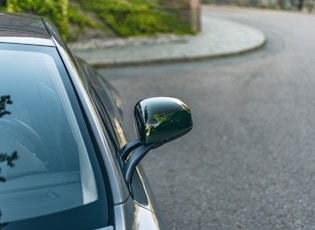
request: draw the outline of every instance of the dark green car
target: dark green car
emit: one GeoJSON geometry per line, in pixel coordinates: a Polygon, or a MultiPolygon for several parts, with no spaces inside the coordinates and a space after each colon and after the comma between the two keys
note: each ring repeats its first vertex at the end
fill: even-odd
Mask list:
{"type": "Polygon", "coordinates": [[[135,118],[139,139],[130,141],[125,134],[122,118],[121,102],[117,93],[109,83],[83,61],[74,58],[51,25],[43,18],[18,14],[0,13],[0,20],[0,192],[0,228],[5,230],[16,229],[141,229],[167,229],[156,208],[150,187],[139,163],[150,149],[156,148],[189,132],[192,127],[191,113],[187,105],[178,99],[162,97],[145,99],[135,104],[135,118]]]}

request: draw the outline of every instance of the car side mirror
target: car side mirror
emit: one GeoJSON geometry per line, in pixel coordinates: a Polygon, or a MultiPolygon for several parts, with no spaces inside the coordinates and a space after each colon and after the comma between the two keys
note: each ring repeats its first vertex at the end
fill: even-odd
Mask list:
{"type": "Polygon", "coordinates": [[[134,112],[138,134],[139,138],[145,146],[146,145],[155,144],[157,147],[162,144],[169,142],[180,137],[189,132],[192,128],[192,122],[191,113],[189,107],[184,103],[178,99],[174,98],[162,97],[156,97],[154,98],[149,98],[141,101],[136,104],[134,112]]]}
{"type": "Polygon", "coordinates": [[[154,97],[139,101],[135,106],[134,113],[139,140],[129,142],[121,151],[120,155],[123,161],[125,161],[124,168],[125,177],[126,181],[130,183],[136,166],[140,161],[151,149],[156,148],[166,143],[176,139],[188,133],[193,127],[191,112],[188,106],[179,99],[167,97],[154,97]],[[131,155],[129,154],[134,150],[135,150],[131,155]]]}

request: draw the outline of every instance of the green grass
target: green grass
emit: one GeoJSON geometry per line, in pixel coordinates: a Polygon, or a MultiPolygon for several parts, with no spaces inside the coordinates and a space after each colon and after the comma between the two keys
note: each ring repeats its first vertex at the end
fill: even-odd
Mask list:
{"type": "Polygon", "coordinates": [[[104,22],[108,26],[119,36],[126,37],[144,35],[153,35],[159,33],[173,33],[182,34],[193,33],[187,25],[187,24],[177,19],[176,15],[170,14],[154,1],[140,0],[131,0],[127,1],[115,0],[76,0],[81,4],[82,8],[88,11],[92,11],[96,13],[100,20],[104,22]]]}
{"type": "Polygon", "coordinates": [[[51,20],[56,26],[62,36],[66,41],[75,40],[80,34],[84,33],[86,27],[102,29],[106,31],[108,28],[118,36],[124,37],[137,36],[149,36],[161,33],[192,34],[189,24],[179,20],[179,12],[165,8],[158,4],[160,0],[72,0],[7,0],[6,5],[0,9],[12,12],[23,12],[37,14],[45,17],[51,20]],[[86,14],[94,14],[98,17],[98,22],[86,16],[86,14]],[[77,29],[74,31],[69,32],[69,27],[77,29]]]}

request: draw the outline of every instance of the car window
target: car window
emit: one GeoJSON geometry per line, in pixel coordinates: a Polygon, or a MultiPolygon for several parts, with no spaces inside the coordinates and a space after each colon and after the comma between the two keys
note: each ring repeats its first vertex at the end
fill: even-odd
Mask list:
{"type": "Polygon", "coordinates": [[[50,55],[43,52],[34,52],[26,50],[11,50],[1,49],[0,54],[0,67],[1,71],[0,82],[0,97],[2,96],[2,113],[0,113],[0,152],[6,154],[7,158],[0,163],[1,171],[0,175],[4,182],[0,183],[0,222],[6,222],[18,221],[75,209],[92,203],[99,200],[99,196],[94,172],[89,154],[82,133],[82,129],[78,121],[78,117],[75,113],[66,88],[63,81],[54,58],[50,55]]]}
{"type": "Polygon", "coordinates": [[[96,105],[107,131],[116,150],[117,151],[123,147],[127,143],[127,139],[125,135],[125,131],[121,125],[122,109],[122,103],[119,96],[117,91],[95,70],[91,68],[83,61],[79,59],[79,65],[82,69],[83,73],[87,76],[90,87],[90,94],[93,100],[96,105]]]}

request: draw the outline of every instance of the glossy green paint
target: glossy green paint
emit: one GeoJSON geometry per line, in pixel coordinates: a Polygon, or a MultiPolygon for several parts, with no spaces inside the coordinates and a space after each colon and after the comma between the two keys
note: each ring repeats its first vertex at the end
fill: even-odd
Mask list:
{"type": "Polygon", "coordinates": [[[168,142],[178,138],[189,132],[193,126],[192,118],[190,109],[185,103],[180,100],[175,98],[165,97],[155,97],[151,98],[145,99],[137,103],[134,110],[136,123],[137,125],[139,138],[143,143],[144,145],[157,144],[156,148],[160,145],[168,142]]]}

